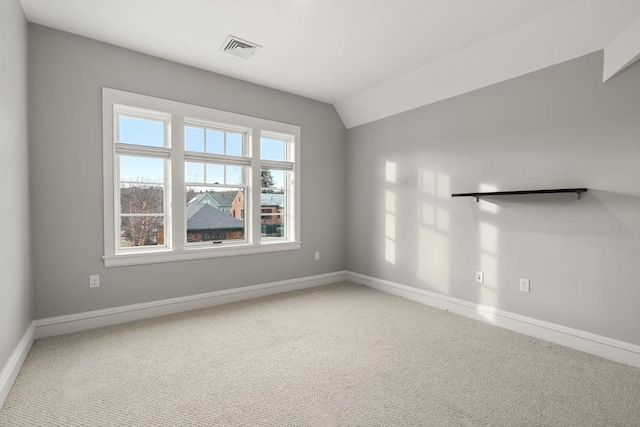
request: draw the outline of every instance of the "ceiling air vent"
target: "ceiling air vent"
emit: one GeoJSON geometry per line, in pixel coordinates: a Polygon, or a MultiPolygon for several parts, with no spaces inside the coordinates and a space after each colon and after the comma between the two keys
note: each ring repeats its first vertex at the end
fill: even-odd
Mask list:
{"type": "Polygon", "coordinates": [[[223,52],[245,59],[249,59],[257,50],[260,46],[254,43],[230,35],[225,41],[222,46],[220,50],[223,52]]]}

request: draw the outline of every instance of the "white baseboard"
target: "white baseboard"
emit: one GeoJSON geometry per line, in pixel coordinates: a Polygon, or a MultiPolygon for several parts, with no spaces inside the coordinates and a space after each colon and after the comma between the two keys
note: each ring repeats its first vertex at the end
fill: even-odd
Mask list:
{"type": "Polygon", "coordinates": [[[130,305],[35,320],[35,338],[41,338],[69,333],[133,321],[178,313],[233,302],[251,299],[264,296],[334,283],[346,279],[346,273],[342,272],[337,272],[232,289],[217,291],[201,294],[130,305]]]}
{"type": "Polygon", "coordinates": [[[31,348],[35,338],[35,321],[32,321],[20,340],[7,362],[0,373],[0,406],[1,408],[31,348]]]}
{"type": "Polygon", "coordinates": [[[365,285],[378,290],[471,318],[571,348],[636,367],[640,367],[640,346],[552,323],[532,318],[431,292],[384,280],[352,272],[346,271],[346,280],[365,285]]]}

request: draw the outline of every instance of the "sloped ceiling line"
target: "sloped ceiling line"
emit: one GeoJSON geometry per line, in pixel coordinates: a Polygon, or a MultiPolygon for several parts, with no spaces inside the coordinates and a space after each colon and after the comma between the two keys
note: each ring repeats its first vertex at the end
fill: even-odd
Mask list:
{"type": "Polygon", "coordinates": [[[633,63],[640,59],[640,18],[638,18],[614,40],[605,47],[604,52],[603,82],[605,82],[620,72],[633,63]]]}
{"type": "Polygon", "coordinates": [[[617,2],[613,8],[610,2],[574,2],[524,24],[450,55],[440,60],[334,104],[347,129],[407,111],[510,79],[607,48],[608,56],[604,65],[605,73],[610,76],[637,60],[640,41],[640,24],[637,18],[640,14],[640,2],[617,2]]]}

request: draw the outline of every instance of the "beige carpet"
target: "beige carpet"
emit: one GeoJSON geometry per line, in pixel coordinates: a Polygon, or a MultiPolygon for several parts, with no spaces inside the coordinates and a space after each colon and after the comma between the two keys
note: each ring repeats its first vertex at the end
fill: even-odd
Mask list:
{"type": "Polygon", "coordinates": [[[307,290],[36,341],[0,413],[0,426],[76,426],[557,426],[639,426],[640,412],[640,370],[488,325],[353,284],[341,283],[307,290]]]}

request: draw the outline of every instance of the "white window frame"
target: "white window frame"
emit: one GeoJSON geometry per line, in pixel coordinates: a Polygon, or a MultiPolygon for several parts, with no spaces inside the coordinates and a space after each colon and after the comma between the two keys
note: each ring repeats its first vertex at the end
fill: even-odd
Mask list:
{"type": "Polygon", "coordinates": [[[301,130],[299,126],[143,95],[103,87],[102,94],[103,106],[103,180],[104,214],[104,267],[145,264],[296,250],[301,248],[300,229],[300,138],[301,130]],[[194,158],[195,152],[185,152],[184,125],[201,123],[207,126],[218,125],[226,129],[246,132],[246,156],[237,159],[248,167],[245,197],[245,240],[240,242],[230,241],[214,245],[191,245],[186,243],[186,208],[185,159],[194,158]],[[117,131],[114,108],[132,112],[139,111],[144,118],[148,111],[157,112],[158,117],[169,118],[165,127],[168,140],[163,148],[131,146],[144,152],[152,152],[166,159],[165,178],[165,245],[161,247],[150,246],[118,250],[119,217],[119,173],[117,169],[117,153],[127,152],[130,147],[119,144],[115,141],[117,131]],[[278,168],[288,167],[292,174],[292,179],[286,184],[288,195],[286,237],[262,239],[260,235],[260,218],[261,170],[270,166],[278,168]],[[263,161],[260,157],[261,136],[271,136],[287,140],[287,158],[285,162],[263,161]]]}
{"type": "MultiPolygon", "coordinates": [[[[285,182],[284,187],[286,197],[285,208],[285,216],[286,220],[285,231],[293,223],[295,223],[298,210],[294,210],[289,207],[294,207],[296,202],[295,197],[296,192],[294,187],[297,177],[296,164],[298,163],[294,161],[297,152],[296,147],[295,138],[291,135],[270,131],[261,131],[261,138],[269,138],[285,141],[285,160],[261,160],[261,169],[281,170],[289,172],[293,174],[293,179],[285,182]]],[[[286,240],[288,236],[282,238],[272,237],[265,238],[265,244],[276,243],[286,240]]]]}
{"type": "Polygon", "coordinates": [[[122,215],[119,208],[121,195],[120,186],[120,164],[117,160],[117,155],[164,159],[164,174],[162,183],[163,189],[163,210],[166,235],[171,236],[171,224],[170,217],[171,195],[169,189],[171,142],[169,135],[171,127],[171,114],[153,110],[147,110],[113,103],[113,160],[114,208],[114,248],[116,253],[131,253],[161,251],[171,246],[171,241],[166,239],[163,245],[142,247],[120,248],[118,237],[121,231],[121,219],[122,215]],[[118,116],[124,116],[163,122],[163,147],[122,143],[117,139],[119,124],[118,116]]]}

